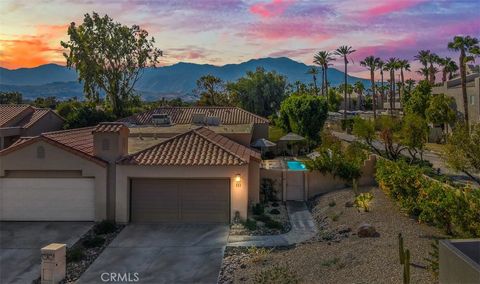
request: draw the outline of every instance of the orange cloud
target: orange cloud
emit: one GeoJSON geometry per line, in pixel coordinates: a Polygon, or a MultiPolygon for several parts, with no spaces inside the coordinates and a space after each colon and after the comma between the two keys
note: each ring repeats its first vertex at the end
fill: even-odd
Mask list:
{"type": "Polygon", "coordinates": [[[34,67],[40,65],[54,62],[59,63],[64,63],[62,52],[63,51],[60,45],[60,40],[66,36],[67,25],[40,25],[36,27],[36,35],[24,35],[11,39],[0,39],[0,66],[11,69],[22,67],[34,67]]]}

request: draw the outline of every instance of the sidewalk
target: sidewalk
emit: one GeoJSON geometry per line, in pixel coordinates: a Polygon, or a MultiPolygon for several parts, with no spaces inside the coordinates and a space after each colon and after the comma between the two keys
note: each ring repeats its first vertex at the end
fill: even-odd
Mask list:
{"type": "Polygon", "coordinates": [[[291,230],[285,234],[264,236],[229,236],[228,242],[227,246],[232,247],[252,246],[261,247],[289,246],[294,244],[303,242],[313,237],[317,234],[318,230],[309,210],[304,202],[296,201],[287,201],[287,211],[289,215],[289,219],[291,224],[291,230]]]}

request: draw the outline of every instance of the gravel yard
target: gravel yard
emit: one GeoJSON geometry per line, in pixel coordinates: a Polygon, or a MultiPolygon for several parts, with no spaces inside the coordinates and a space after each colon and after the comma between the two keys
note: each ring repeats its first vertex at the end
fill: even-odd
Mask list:
{"type": "MultiPolygon", "coordinates": [[[[349,188],[320,196],[310,202],[312,214],[316,221],[319,228],[319,234],[314,239],[291,248],[268,250],[231,249],[226,251],[219,283],[253,283],[261,277],[265,275],[265,271],[275,271],[271,274],[274,279],[290,277],[293,283],[297,281],[304,283],[402,283],[402,267],[399,262],[397,233],[403,233],[406,248],[410,249],[411,257],[411,283],[435,283],[435,279],[431,272],[425,268],[428,263],[423,259],[429,256],[431,249],[431,244],[435,238],[445,237],[441,231],[427,225],[419,223],[400,212],[398,207],[378,188],[365,188],[361,190],[371,192],[374,197],[371,206],[370,212],[359,212],[356,207],[350,207],[345,204],[354,200],[354,194],[349,188]],[[371,238],[361,238],[356,235],[357,228],[365,222],[374,226],[379,235],[371,238]]],[[[272,282],[282,283],[281,279],[272,282]]]]}

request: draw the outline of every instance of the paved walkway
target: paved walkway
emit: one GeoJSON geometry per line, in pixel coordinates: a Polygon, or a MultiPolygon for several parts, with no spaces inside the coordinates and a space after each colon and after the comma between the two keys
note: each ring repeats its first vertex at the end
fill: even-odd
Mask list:
{"type": "Polygon", "coordinates": [[[264,247],[287,246],[302,242],[310,239],[316,235],[318,231],[315,223],[309,210],[304,202],[296,201],[287,201],[287,209],[291,226],[291,230],[285,234],[265,236],[229,236],[228,242],[227,246],[233,247],[250,246],[264,247]]]}

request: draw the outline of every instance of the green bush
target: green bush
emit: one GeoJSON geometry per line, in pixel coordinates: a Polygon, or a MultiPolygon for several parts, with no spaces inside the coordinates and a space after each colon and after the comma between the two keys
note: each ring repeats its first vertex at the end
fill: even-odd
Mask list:
{"type": "Polygon", "coordinates": [[[263,215],[255,216],[254,218],[255,220],[260,221],[265,223],[271,220],[271,217],[270,217],[266,215],[262,214],[263,215]]]}
{"type": "Polygon", "coordinates": [[[113,221],[112,221],[105,220],[101,222],[96,224],[94,228],[94,230],[95,234],[100,235],[102,235],[112,233],[116,231],[117,229],[115,222],[113,221]]]}
{"type": "Polygon", "coordinates": [[[279,215],[280,213],[281,212],[277,209],[271,209],[269,213],[273,215],[279,215]]]}
{"type": "Polygon", "coordinates": [[[67,262],[78,262],[82,260],[84,256],[84,253],[83,248],[78,247],[78,248],[71,249],[67,250],[66,258],[67,262]]]}
{"type": "Polygon", "coordinates": [[[248,219],[243,223],[244,227],[250,231],[253,231],[257,229],[257,224],[255,220],[248,219]]]}
{"type": "Polygon", "coordinates": [[[279,222],[272,219],[269,219],[266,223],[265,221],[265,226],[270,229],[276,229],[281,230],[283,229],[283,225],[279,222]]]}
{"type": "Polygon", "coordinates": [[[263,204],[258,203],[254,205],[253,204],[252,211],[254,215],[263,215],[264,213],[264,209],[265,209],[263,204]]]}
{"type": "Polygon", "coordinates": [[[376,179],[382,189],[404,209],[410,214],[417,217],[419,221],[431,224],[441,228],[445,230],[447,234],[460,237],[480,237],[480,190],[473,189],[469,186],[455,188],[430,178],[424,175],[424,170],[417,166],[411,166],[402,160],[395,162],[383,159],[378,159],[376,169],[376,179]]]}
{"type": "Polygon", "coordinates": [[[97,236],[93,236],[95,237],[90,237],[84,240],[82,243],[84,247],[89,248],[99,247],[103,245],[105,243],[105,239],[103,237],[97,236]]]}
{"type": "Polygon", "coordinates": [[[344,131],[348,131],[346,132],[351,133],[353,129],[354,121],[354,119],[352,118],[348,118],[346,119],[342,119],[341,122],[341,129],[344,131]]]}

